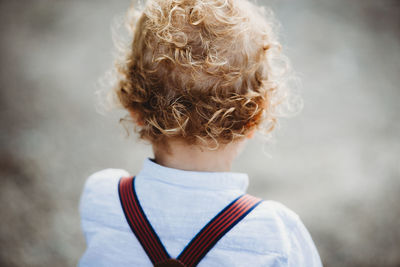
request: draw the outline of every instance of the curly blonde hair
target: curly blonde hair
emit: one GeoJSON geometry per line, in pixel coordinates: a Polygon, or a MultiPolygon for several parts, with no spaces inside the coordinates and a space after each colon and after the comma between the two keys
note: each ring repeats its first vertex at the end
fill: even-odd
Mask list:
{"type": "Polygon", "coordinates": [[[281,46],[277,39],[274,20],[265,10],[246,0],[148,0],[142,10],[130,7],[126,21],[133,36],[123,53],[123,57],[116,61],[116,71],[118,76],[114,89],[119,103],[133,115],[138,123],[135,128],[142,139],[155,143],[164,144],[173,139],[182,140],[190,145],[201,145],[213,143],[217,147],[242,138],[254,129],[262,129],[266,133],[272,131],[276,123],[278,114],[277,109],[288,95],[285,75],[288,65],[281,66],[280,62],[287,63],[286,57],[281,54],[281,46]]]}

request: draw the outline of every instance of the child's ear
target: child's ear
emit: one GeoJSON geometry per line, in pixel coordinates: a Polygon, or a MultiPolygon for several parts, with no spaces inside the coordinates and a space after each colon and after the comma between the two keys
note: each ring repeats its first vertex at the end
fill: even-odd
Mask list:
{"type": "Polygon", "coordinates": [[[143,126],[144,123],[143,122],[137,113],[136,113],[132,111],[130,111],[130,114],[133,119],[135,122],[136,123],[140,126],[143,126]]]}
{"type": "Polygon", "coordinates": [[[246,136],[246,138],[250,139],[253,138],[255,131],[255,129],[251,130],[246,136]]]}

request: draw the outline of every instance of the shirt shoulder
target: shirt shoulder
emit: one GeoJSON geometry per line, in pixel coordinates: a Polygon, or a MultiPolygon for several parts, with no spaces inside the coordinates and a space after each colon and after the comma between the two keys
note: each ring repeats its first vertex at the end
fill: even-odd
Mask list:
{"type": "Polygon", "coordinates": [[[259,247],[263,249],[265,253],[274,253],[279,254],[283,257],[287,258],[290,252],[290,233],[292,229],[296,227],[300,219],[296,213],[281,203],[276,201],[268,200],[264,200],[247,216],[246,221],[247,227],[258,230],[258,234],[259,238],[262,243],[259,247]]]}
{"type": "Polygon", "coordinates": [[[322,266],[320,257],[313,240],[309,232],[298,214],[280,202],[272,201],[263,201],[259,211],[262,215],[260,216],[274,216],[272,227],[270,223],[270,228],[279,233],[281,241],[281,245],[280,249],[287,259],[287,266],[303,266],[318,267],[322,266]]]}
{"type": "Polygon", "coordinates": [[[125,176],[129,176],[129,174],[126,170],[122,169],[108,168],[96,172],[89,176],[86,180],[84,185],[83,192],[85,192],[85,190],[91,190],[97,187],[102,186],[106,183],[110,182],[112,180],[118,179],[125,176]]]}
{"type": "Polygon", "coordinates": [[[261,202],[260,206],[260,212],[263,213],[267,213],[274,216],[275,219],[280,223],[287,229],[291,229],[291,228],[296,226],[300,220],[300,219],[299,215],[289,208],[283,204],[277,201],[269,200],[265,200],[261,202]]]}
{"type": "Polygon", "coordinates": [[[104,224],[112,224],[116,218],[120,217],[120,207],[118,192],[118,183],[120,178],[123,177],[129,176],[129,174],[126,170],[109,168],[94,173],[87,178],[84,184],[80,198],[79,207],[80,216],[82,221],[87,221],[104,224]]]}

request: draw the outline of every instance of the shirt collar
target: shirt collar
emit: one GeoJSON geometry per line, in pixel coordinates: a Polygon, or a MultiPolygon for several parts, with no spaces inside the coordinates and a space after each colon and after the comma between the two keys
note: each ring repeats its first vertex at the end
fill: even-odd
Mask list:
{"type": "Polygon", "coordinates": [[[156,180],[167,183],[179,185],[181,186],[199,188],[209,190],[238,190],[244,193],[247,189],[248,185],[248,176],[246,173],[232,172],[210,172],[190,171],[178,169],[162,166],[155,162],[151,158],[147,157],[144,161],[141,171],[137,174],[148,179],[156,180]]]}

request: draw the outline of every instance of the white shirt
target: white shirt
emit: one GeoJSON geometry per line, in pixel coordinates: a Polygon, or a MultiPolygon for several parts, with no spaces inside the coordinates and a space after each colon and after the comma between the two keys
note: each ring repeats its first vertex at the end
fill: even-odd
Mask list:
{"type": "MultiPolygon", "coordinates": [[[[147,157],[140,172],[136,175],[135,186],[137,195],[145,214],[171,257],[177,257],[183,249],[191,240],[212,218],[237,197],[245,193],[248,185],[248,175],[244,173],[230,172],[203,172],[187,171],[165,167],[154,162],[147,157]]],[[[299,218],[295,213],[276,201],[263,201],[224,236],[217,243],[198,264],[198,266],[288,266],[305,267],[322,266],[319,255],[308,232],[299,218]]],[[[131,176],[123,169],[105,169],[90,176],[86,181],[80,201],[81,226],[87,243],[87,248],[79,262],[78,266],[113,266],[152,266],[151,262],[127,223],[120,202],[118,192],[118,181],[123,176],[131,176]]]]}

